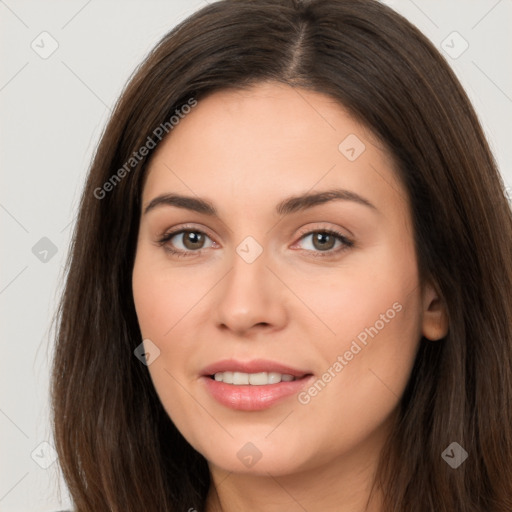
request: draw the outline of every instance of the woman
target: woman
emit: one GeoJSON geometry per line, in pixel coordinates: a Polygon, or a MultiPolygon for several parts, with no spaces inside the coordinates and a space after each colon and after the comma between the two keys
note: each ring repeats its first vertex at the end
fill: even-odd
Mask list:
{"type": "Polygon", "coordinates": [[[420,32],[390,9],[374,1],[222,0],[200,10],[165,36],[133,76],[118,103],[97,150],[80,207],[61,309],[53,376],[54,430],[61,466],[77,511],[235,511],[503,511],[512,510],[512,300],[512,218],[500,176],[472,107],[449,66],[420,32]]]}

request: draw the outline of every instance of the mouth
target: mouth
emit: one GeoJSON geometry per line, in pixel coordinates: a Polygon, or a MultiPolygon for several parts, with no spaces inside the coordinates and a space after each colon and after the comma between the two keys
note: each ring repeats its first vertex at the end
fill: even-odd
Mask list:
{"type": "Polygon", "coordinates": [[[242,362],[231,360],[225,360],[211,365],[204,369],[201,376],[209,395],[222,405],[231,409],[243,411],[256,411],[267,409],[276,404],[299,393],[313,378],[313,374],[307,371],[286,366],[276,362],[260,360],[254,360],[247,362],[242,362]]]}
{"type": "Polygon", "coordinates": [[[243,385],[260,386],[277,384],[281,382],[291,382],[304,377],[296,377],[290,374],[274,372],[265,372],[251,373],[226,371],[224,372],[218,372],[210,376],[210,378],[218,382],[222,382],[236,386],[243,385]]]}

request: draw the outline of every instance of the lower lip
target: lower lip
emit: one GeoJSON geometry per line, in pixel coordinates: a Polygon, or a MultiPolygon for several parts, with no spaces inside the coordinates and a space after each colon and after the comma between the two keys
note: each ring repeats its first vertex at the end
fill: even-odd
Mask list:
{"type": "Polygon", "coordinates": [[[208,393],[221,404],[232,409],[244,411],[257,411],[266,409],[290,396],[298,394],[305,385],[310,381],[313,376],[307,376],[294,381],[280,383],[267,385],[233,385],[217,381],[208,376],[203,376],[208,393]]]}

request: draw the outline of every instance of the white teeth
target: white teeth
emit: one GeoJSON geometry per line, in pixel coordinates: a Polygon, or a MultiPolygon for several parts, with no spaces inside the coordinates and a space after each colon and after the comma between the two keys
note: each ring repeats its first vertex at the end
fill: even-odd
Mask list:
{"type": "Polygon", "coordinates": [[[233,384],[233,372],[226,371],[228,372],[224,372],[223,376],[221,380],[221,381],[226,383],[233,384]]]}
{"type": "Polygon", "coordinates": [[[279,383],[281,380],[281,374],[280,374],[276,372],[269,372],[268,375],[268,383],[270,384],[279,383]]]}
{"type": "Polygon", "coordinates": [[[214,379],[217,381],[235,385],[261,385],[276,384],[280,382],[289,382],[295,380],[295,376],[288,374],[282,374],[275,372],[265,372],[253,373],[233,372],[228,371],[224,372],[219,372],[214,375],[214,379]]]}
{"type": "Polygon", "coordinates": [[[269,383],[269,381],[268,376],[266,372],[261,372],[259,373],[249,374],[249,383],[252,385],[264,385],[269,383]]]}
{"type": "Polygon", "coordinates": [[[249,374],[240,372],[234,372],[233,375],[233,384],[236,385],[245,385],[249,384],[249,374]]]}

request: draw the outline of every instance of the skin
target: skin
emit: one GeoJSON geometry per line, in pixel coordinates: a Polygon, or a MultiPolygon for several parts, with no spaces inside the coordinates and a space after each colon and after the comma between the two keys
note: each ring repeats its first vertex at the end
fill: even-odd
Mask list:
{"type": "MultiPolygon", "coordinates": [[[[321,94],[267,81],[242,91],[224,90],[203,98],[158,147],[149,167],[143,191],[143,210],[158,195],[171,192],[207,199],[218,209],[219,218],[164,204],[142,214],[133,277],[133,292],[139,324],[149,352],[156,346],[161,351],[148,368],[164,409],[190,444],[207,459],[214,482],[207,501],[207,511],[363,511],[381,448],[392,427],[399,401],[407,383],[422,335],[433,341],[445,336],[448,326],[445,309],[432,284],[420,283],[407,193],[399,181],[390,156],[366,128],[352,118],[335,100],[321,94]],[[396,304],[402,309],[305,405],[294,395],[263,411],[236,411],[219,404],[207,391],[199,375],[205,366],[228,357],[244,361],[262,357],[310,372],[316,381],[348,350],[356,337],[396,304]],[[375,209],[349,200],[335,200],[287,215],[276,214],[276,205],[288,197],[334,188],[346,189],[367,199],[375,209]],[[177,234],[166,246],[188,251],[189,257],[172,256],[158,241],[163,234],[184,226],[207,234],[201,253],[177,234]],[[315,246],[312,234],[334,228],[355,244],[336,253],[342,242],[315,246]],[[337,148],[349,134],[355,134],[367,148],[352,162],[337,148]],[[247,236],[254,237],[263,252],[250,264],[235,251],[247,236]],[[236,455],[248,441],[256,446],[262,458],[249,468],[236,455]]],[[[380,492],[376,492],[368,510],[380,511],[380,492]]]]}

